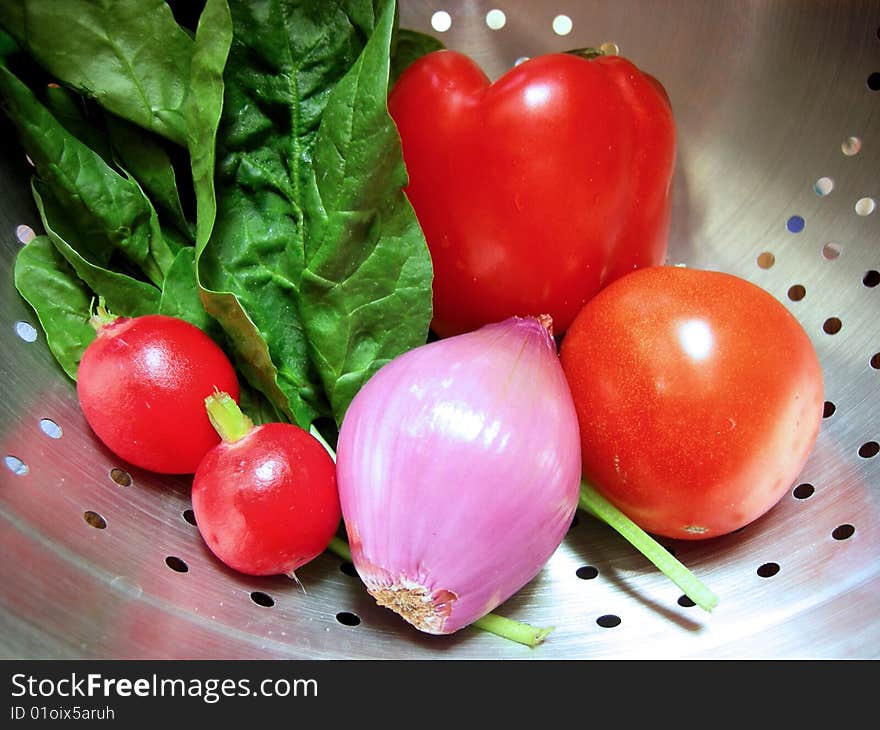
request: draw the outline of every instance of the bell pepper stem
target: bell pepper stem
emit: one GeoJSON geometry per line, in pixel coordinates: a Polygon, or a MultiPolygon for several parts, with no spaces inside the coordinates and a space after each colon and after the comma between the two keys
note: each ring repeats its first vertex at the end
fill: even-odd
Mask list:
{"type": "Polygon", "coordinates": [[[591,47],[582,47],[580,48],[569,49],[565,51],[566,54],[581,57],[589,61],[607,54],[601,48],[591,47]]]}
{"type": "Polygon", "coordinates": [[[583,479],[580,486],[579,507],[610,526],[629,542],[685,593],[697,606],[710,613],[717,605],[718,597],[688,569],[647,533],[600,494],[583,479]]]}
{"type": "MultiPolygon", "coordinates": [[[[497,635],[501,637],[533,648],[541,644],[554,629],[554,627],[537,627],[492,613],[490,613],[475,621],[472,625],[480,629],[497,635]]],[[[351,562],[352,558],[350,548],[346,541],[335,535],[328,544],[328,550],[343,560],[351,562]]]]}

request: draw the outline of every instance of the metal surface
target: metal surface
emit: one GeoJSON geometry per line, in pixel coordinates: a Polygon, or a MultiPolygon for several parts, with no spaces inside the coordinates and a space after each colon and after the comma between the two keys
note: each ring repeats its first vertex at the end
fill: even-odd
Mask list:
{"type": "Polygon", "coordinates": [[[0,655],[16,657],[579,658],[728,657],[880,657],[880,457],[863,444],[880,441],[880,293],[875,272],[880,268],[880,212],[862,215],[880,195],[880,95],[867,81],[880,67],[880,4],[863,2],[505,2],[402,2],[400,19],[405,26],[436,33],[450,47],[470,52],[494,78],[522,57],[609,41],[666,85],[675,111],[679,138],[670,262],[737,273],[769,290],[800,319],[815,344],[825,371],[827,399],[832,403],[814,452],[788,495],[768,515],[736,534],[705,543],[665,543],[718,593],[721,603],[713,615],[677,603],[681,592],[608,528],[583,514],[541,574],[497,612],[530,623],[557,627],[544,645],[535,651],[470,628],[448,638],[422,635],[374,603],[339,560],[326,554],[299,572],[302,588],[284,578],[252,579],[225,570],[208,552],[184,514],[189,507],[187,479],[164,479],[120,465],[91,435],[78,410],[74,390],[50,357],[42,335],[19,323],[38,324],[13,287],[11,269],[20,224],[40,228],[26,185],[28,169],[6,131],[0,199],[0,267],[2,271],[0,455],[0,655]],[[432,15],[445,10],[451,22],[445,33],[432,30],[432,15]],[[556,15],[569,16],[571,33],[558,36],[552,26],[556,15]],[[504,11],[503,27],[491,30],[485,18],[491,9],[504,11]],[[834,335],[822,328],[830,317],[843,324],[834,335]],[[606,629],[596,619],[616,615],[620,624],[606,629]],[[792,215],[806,223],[798,233],[788,228],[792,215]]]}

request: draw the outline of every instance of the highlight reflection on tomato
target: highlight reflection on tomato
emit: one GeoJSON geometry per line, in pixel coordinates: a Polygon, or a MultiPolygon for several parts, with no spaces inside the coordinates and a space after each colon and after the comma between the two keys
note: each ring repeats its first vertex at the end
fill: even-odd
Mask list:
{"type": "Polygon", "coordinates": [[[707,538],[729,533],[755,520],[775,505],[799,475],[819,433],[824,404],[823,376],[815,349],[799,322],[780,302],[758,286],[726,273],[671,267],[654,267],[632,272],[608,286],[582,309],[562,342],[560,357],[575,401],[581,433],[584,478],[649,533],[680,539],[707,538]]]}

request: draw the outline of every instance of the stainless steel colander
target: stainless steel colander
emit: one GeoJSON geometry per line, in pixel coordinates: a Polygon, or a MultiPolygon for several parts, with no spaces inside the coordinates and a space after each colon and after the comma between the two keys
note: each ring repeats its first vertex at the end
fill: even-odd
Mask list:
{"type": "Polygon", "coordinates": [[[0,653],[3,657],[88,658],[879,658],[880,644],[880,274],[880,108],[880,2],[804,0],[666,1],[596,0],[534,2],[401,0],[401,25],[438,35],[447,46],[470,53],[494,78],[525,56],[608,42],[664,83],[676,114],[679,146],[669,263],[724,270],[758,283],[785,304],[803,324],[819,352],[826,379],[825,419],[815,450],[791,490],[770,513],[738,533],[708,542],[663,542],[720,596],[720,606],[710,615],[680,600],[681,592],[609,528],[583,513],[542,573],[496,612],[537,625],[557,627],[544,645],[532,650],[470,627],[449,638],[422,635],[367,596],[351,566],[326,553],[298,573],[302,586],[283,578],[249,578],[225,569],[209,554],[193,524],[186,478],[161,478],[122,464],[95,440],[79,412],[74,390],[50,356],[34,315],[12,286],[14,253],[40,224],[26,186],[30,168],[8,135],[0,175],[0,296],[0,381],[0,653]]]}

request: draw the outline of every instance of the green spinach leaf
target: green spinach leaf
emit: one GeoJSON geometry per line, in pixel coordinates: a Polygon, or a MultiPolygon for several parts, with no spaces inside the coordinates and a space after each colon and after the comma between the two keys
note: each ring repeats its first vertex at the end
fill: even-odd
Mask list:
{"type": "Polygon", "coordinates": [[[386,106],[390,67],[390,46],[396,20],[394,2],[352,1],[297,3],[274,0],[259,3],[231,2],[235,40],[225,71],[225,109],[218,132],[217,185],[217,218],[211,237],[200,255],[199,273],[205,287],[234,297],[232,328],[220,308],[208,306],[235,342],[239,307],[260,337],[249,341],[258,357],[268,351],[274,370],[260,367],[260,386],[274,404],[304,428],[326,414],[340,420],[352,396],[368,376],[391,357],[424,341],[430,316],[430,261],[418,224],[400,189],[405,181],[398,140],[386,106]]]}
{"type": "Polygon", "coordinates": [[[112,168],[118,171],[123,170],[138,182],[145,194],[162,212],[169,222],[191,240],[194,229],[184,213],[177,181],[177,172],[163,140],[155,135],[109,112],[105,111],[73,90],[51,83],[45,90],[45,105],[58,122],[82,143],[95,152],[112,168]]]}
{"type": "Polygon", "coordinates": [[[276,369],[263,339],[236,297],[232,293],[213,290],[207,286],[201,273],[201,257],[214,229],[217,210],[215,186],[216,138],[224,101],[224,71],[232,40],[232,20],[226,0],[207,0],[197,25],[191,68],[190,96],[185,110],[189,135],[188,142],[196,201],[195,273],[200,295],[207,312],[222,324],[238,367],[247,381],[255,384],[273,403],[286,404],[286,399],[276,386],[276,369]]]}
{"type": "MultiPolygon", "coordinates": [[[[107,140],[101,140],[83,113],[88,105],[68,90],[48,90],[55,116],[8,70],[0,67],[0,95],[38,171],[31,187],[47,236],[21,263],[21,272],[36,283],[51,277],[67,282],[70,313],[97,294],[113,312],[125,316],[162,312],[189,320],[229,346],[241,371],[252,408],[267,419],[287,418],[306,428],[331,421],[338,426],[354,394],[376,370],[397,355],[425,342],[431,315],[431,262],[420,228],[403,191],[407,179],[398,136],[385,104],[389,85],[400,68],[431,45],[424,38],[400,32],[393,0],[206,0],[193,37],[172,23],[187,38],[184,44],[170,29],[168,7],[152,0],[137,6],[151,19],[134,19],[131,0],[115,4],[117,27],[109,27],[109,4],[91,3],[73,37],[40,55],[32,48],[41,35],[30,26],[33,18],[45,18],[49,3],[27,0],[15,7],[0,3],[0,21],[53,73],[85,95],[96,94],[106,110],[107,140]],[[196,206],[193,247],[173,229],[186,223],[174,168],[164,146],[150,131],[187,144],[196,206]],[[89,62],[77,58],[66,77],[56,67],[65,53],[82,54],[88,33],[103,35],[116,60],[99,73],[89,62]],[[155,57],[156,28],[170,31],[173,70],[155,57]],[[132,84],[138,89],[137,103],[120,107],[104,102],[132,84]],[[169,82],[173,104],[153,100],[151,84],[169,82]],[[133,53],[134,28],[143,31],[141,50],[133,53]],[[141,102],[151,109],[150,120],[140,113],[141,102]]],[[[78,346],[87,336],[80,326],[71,326],[73,341],[58,346],[60,361],[73,378],[78,346]]],[[[36,300],[33,287],[24,283],[21,290],[36,300]]],[[[69,7],[51,20],[58,26],[69,7]]]]}
{"type": "Polygon", "coordinates": [[[410,29],[399,28],[393,41],[393,49],[391,59],[391,83],[395,82],[403,71],[414,61],[430,52],[445,49],[444,44],[438,39],[433,36],[410,29]]]}
{"type": "Polygon", "coordinates": [[[153,204],[168,216],[168,221],[184,233],[192,234],[191,225],[187,219],[182,206],[175,168],[168,153],[158,139],[145,130],[109,113],[106,118],[106,125],[110,140],[122,166],[137,180],[153,204]]]}
{"type": "Polygon", "coordinates": [[[69,243],[86,258],[100,266],[106,266],[115,249],[119,249],[134,263],[142,267],[157,285],[161,283],[162,272],[150,255],[154,228],[151,223],[152,209],[138,185],[115,171],[102,158],[73,135],[40,103],[30,89],[26,86],[4,66],[0,66],[0,94],[5,111],[17,128],[22,144],[28,153],[41,180],[64,207],[64,215],[69,243]]]}
{"type": "Polygon", "coordinates": [[[70,231],[66,208],[56,199],[50,189],[34,178],[32,182],[32,192],[45,230],[55,247],[77,274],[93,292],[104,298],[110,311],[119,316],[135,316],[155,313],[159,308],[160,292],[157,287],[122,272],[116,267],[112,269],[99,265],[85,258],[66,241],[65,232],[70,231]]]}
{"type": "Polygon", "coordinates": [[[173,264],[178,247],[172,244],[177,239],[173,238],[167,239],[156,209],[137,181],[127,170],[123,170],[128,179],[138,187],[149,210],[149,230],[148,257],[141,267],[157,286],[161,286],[168,271],[173,264]]]}
{"type": "Polygon", "coordinates": [[[300,290],[300,309],[311,348],[336,419],[339,424],[352,398],[371,375],[392,358],[426,341],[432,310],[431,290],[432,264],[421,229],[403,191],[407,179],[397,130],[385,106],[389,82],[389,51],[394,25],[394,4],[389,2],[357,63],[332,92],[324,112],[314,148],[306,252],[307,261],[300,290]]]}
{"type": "Polygon", "coordinates": [[[188,33],[177,24],[170,8],[164,0],[101,0],[20,0],[0,2],[0,24],[14,37],[18,44],[53,76],[98,102],[105,108],[141,126],[182,145],[186,142],[186,128],[183,110],[187,94],[192,41],[188,33]]]}
{"type": "Polygon", "coordinates": [[[20,50],[13,37],[6,32],[0,29],[0,62],[5,62],[5,58],[16,53],[20,50]]]}
{"type": "Polygon", "coordinates": [[[59,364],[69,377],[75,381],[79,362],[86,348],[94,338],[96,333],[89,321],[93,296],[91,290],[77,276],[74,270],[56,249],[47,236],[36,236],[21,249],[15,259],[14,280],[16,288],[33,309],[46,336],[48,347],[59,364]]]}
{"type": "Polygon", "coordinates": [[[190,322],[218,340],[223,336],[216,322],[205,310],[196,281],[195,272],[195,251],[193,247],[185,247],[178,252],[172,265],[167,272],[162,289],[158,310],[159,313],[180,318],[190,322]]]}
{"type": "Polygon", "coordinates": [[[84,144],[99,155],[109,165],[113,166],[113,152],[103,122],[103,117],[96,105],[92,105],[81,95],[71,89],[57,85],[48,85],[44,93],[44,103],[53,116],[72,134],[84,144]]]}
{"type": "Polygon", "coordinates": [[[251,368],[267,396],[294,421],[305,427],[327,409],[298,310],[297,292],[305,258],[305,234],[302,190],[309,178],[312,147],[329,92],[353,65],[363,47],[374,16],[372,2],[292,2],[280,0],[253,3],[236,0],[230,3],[236,40],[226,65],[224,112],[218,134],[217,183],[218,214],[213,233],[200,258],[199,273],[206,288],[233,296],[236,306],[211,310],[236,343],[241,335],[239,307],[256,330],[257,338],[247,336],[245,358],[257,357],[251,368]],[[272,368],[263,356],[267,351],[272,368]]]}
{"type": "Polygon", "coordinates": [[[252,387],[246,382],[240,382],[240,399],[239,404],[242,410],[252,421],[256,425],[267,423],[278,423],[287,420],[285,415],[273,406],[261,391],[252,387]]]}

